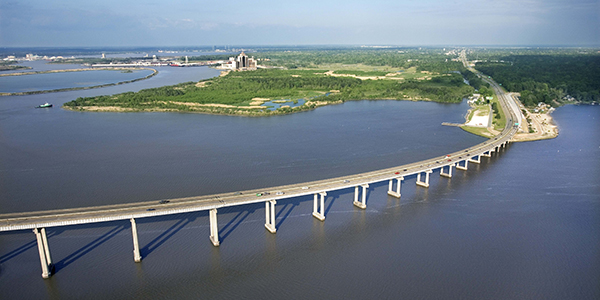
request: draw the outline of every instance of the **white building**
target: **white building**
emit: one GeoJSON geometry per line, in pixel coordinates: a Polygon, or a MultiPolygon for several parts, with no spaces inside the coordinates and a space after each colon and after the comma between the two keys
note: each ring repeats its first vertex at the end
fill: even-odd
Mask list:
{"type": "Polygon", "coordinates": [[[253,58],[255,57],[249,57],[242,51],[240,55],[236,57],[230,57],[228,62],[224,63],[222,66],[223,68],[233,70],[256,70],[257,68],[257,61],[253,58]]]}

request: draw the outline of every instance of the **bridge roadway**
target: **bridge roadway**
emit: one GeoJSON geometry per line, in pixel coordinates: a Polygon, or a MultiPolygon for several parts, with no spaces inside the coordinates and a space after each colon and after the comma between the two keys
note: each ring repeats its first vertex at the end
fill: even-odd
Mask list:
{"type": "Polygon", "coordinates": [[[141,259],[139,249],[135,219],[207,210],[210,210],[210,239],[215,246],[219,246],[217,218],[217,209],[225,207],[265,202],[265,227],[272,233],[276,233],[275,212],[275,205],[278,200],[314,194],[313,216],[322,221],[325,219],[324,210],[324,198],[328,191],[355,188],[354,206],[366,209],[366,190],[369,184],[389,180],[388,195],[400,198],[401,181],[408,176],[417,174],[417,185],[427,188],[429,184],[429,175],[438,168],[441,176],[452,177],[452,167],[466,171],[469,162],[480,163],[480,156],[491,156],[492,152],[497,151],[509,142],[518,129],[513,120],[520,120],[520,111],[515,111],[514,107],[518,107],[512,98],[505,94],[495,82],[489,81],[499,97],[501,106],[507,114],[507,123],[505,128],[497,137],[463,150],[413,163],[380,170],[316,181],[246,191],[154,201],[102,206],[32,212],[0,214],[0,232],[5,231],[32,229],[36,235],[42,270],[42,277],[47,278],[51,275],[52,267],[49,247],[45,231],[46,227],[54,227],[130,219],[134,245],[134,260],[138,263],[141,259]],[[396,179],[396,190],[392,187],[396,179]],[[426,180],[420,180],[423,174],[426,180]],[[362,199],[358,198],[362,193],[362,199]]]}

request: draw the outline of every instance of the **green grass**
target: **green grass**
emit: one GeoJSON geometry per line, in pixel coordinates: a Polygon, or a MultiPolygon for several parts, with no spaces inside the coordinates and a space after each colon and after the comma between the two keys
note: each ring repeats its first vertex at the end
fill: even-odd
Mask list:
{"type": "Polygon", "coordinates": [[[495,102],[498,108],[498,113],[500,114],[500,118],[499,119],[493,118],[493,125],[495,130],[499,130],[500,131],[504,129],[506,125],[506,119],[505,114],[499,102],[497,94],[494,94],[493,99],[490,103],[494,103],[495,102]]]}
{"type": "Polygon", "coordinates": [[[460,128],[470,133],[480,136],[488,138],[490,138],[494,136],[493,134],[489,132],[487,128],[478,127],[466,126],[461,126],[460,128]]]}

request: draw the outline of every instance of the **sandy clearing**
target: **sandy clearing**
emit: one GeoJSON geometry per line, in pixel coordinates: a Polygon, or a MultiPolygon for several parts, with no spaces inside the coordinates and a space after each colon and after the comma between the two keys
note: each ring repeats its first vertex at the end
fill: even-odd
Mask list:
{"type": "Polygon", "coordinates": [[[266,107],[260,106],[237,106],[233,105],[217,104],[211,103],[205,104],[189,102],[182,102],[170,101],[170,103],[187,106],[196,107],[215,107],[228,108],[247,109],[264,108],[266,107]]]}
{"type": "Polygon", "coordinates": [[[481,115],[479,115],[475,114],[471,119],[470,121],[465,124],[465,125],[469,126],[480,127],[487,127],[489,120],[489,114],[481,115]]]}

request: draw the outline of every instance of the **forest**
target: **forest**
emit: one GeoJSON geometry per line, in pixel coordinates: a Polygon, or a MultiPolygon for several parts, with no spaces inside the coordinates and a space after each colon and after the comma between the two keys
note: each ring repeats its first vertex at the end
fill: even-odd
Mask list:
{"type": "Polygon", "coordinates": [[[476,58],[480,60],[476,65],[476,69],[493,78],[511,92],[521,92],[521,100],[525,106],[534,106],[541,102],[555,106],[565,103],[569,103],[572,99],[582,102],[589,102],[600,101],[600,54],[596,51],[585,51],[578,49],[521,49],[517,50],[499,50],[477,54],[470,54],[470,59],[476,58]]]}

